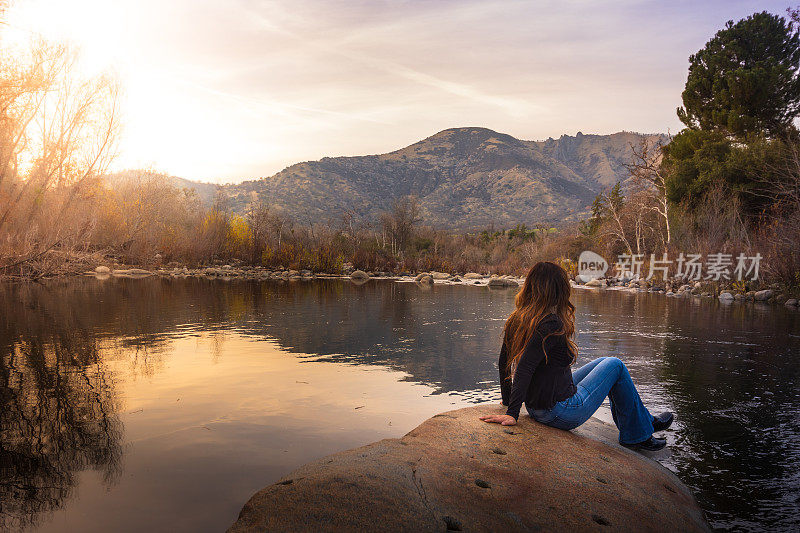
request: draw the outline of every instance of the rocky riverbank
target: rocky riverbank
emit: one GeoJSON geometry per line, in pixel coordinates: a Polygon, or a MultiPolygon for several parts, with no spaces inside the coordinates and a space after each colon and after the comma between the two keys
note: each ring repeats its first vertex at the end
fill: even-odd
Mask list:
{"type": "Polygon", "coordinates": [[[583,284],[577,276],[573,282],[573,286],[581,286],[586,288],[616,290],[632,292],[642,292],[659,293],[669,297],[686,298],[693,297],[698,298],[719,299],[722,303],[741,302],[757,302],[767,304],[777,304],[796,309],[800,303],[798,299],[778,284],[768,285],[752,283],[734,282],[726,280],[714,281],[694,281],[688,282],[679,279],[655,280],[608,278],[598,278],[583,284]]]}
{"type": "Polygon", "coordinates": [[[270,280],[350,279],[355,282],[363,282],[372,279],[389,279],[397,281],[414,282],[424,286],[436,283],[447,284],[465,284],[495,287],[517,287],[523,280],[509,275],[487,275],[472,273],[461,275],[434,271],[421,273],[414,275],[407,272],[394,273],[386,272],[367,272],[360,270],[348,270],[344,273],[320,273],[309,270],[273,269],[258,267],[225,265],[196,268],[191,269],[185,266],[177,266],[170,268],[149,269],[121,267],[115,268],[102,265],[84,274],[101,278],[118,277],[137,278],[153,276],[179,278],[193,277],[228,280],[235,279],[258,280],[270,280]]]}
{"type": "Polygon", "coordinates": [[[583,531],[595,530],[705,531],[709,530],[691,492],[676,477],[653,460],[616,445],[616,429],[594,418],[572,433],[540,425],[524,415],[516,426],[505,427],[480,421],[478,416],[502,411],[498,406],[484,405],[438,414],[399,439],[390,439],[322,458],[300,468],[255,494],[245,505],[229,532],[338,530],[403,531],[583,531]]]}
{"type": "MultiPolygon", "coordinates": [[[[511,275],[483,274],[472,272],[459,274],[433,271],[417,273],[367,272],[350,268],[341,273],[317,273],[310,270],[272,269],[261,267],[223,265],[194,268],[178,265],[167,268],[146,269],[121,267],[117,269],[102,265],[85,274],[102,278],[111,277],[121,277],[136,278],[154,276],[179,278],[192,277],[227,280],[236,279],[261,280],[278,280],[349,279],[356,283],[363,283],[374,278],[416,283],[423,287],[439,284],[455,284],[481,286],[492,288],[513,288],[521,285],[525,279],[511,275]]],[[[751,283],[752,290],[747,284],[724,281],[694,281],[688,283],[678,279],[654,280],[607,278],[594,279],[584,284],[577,276],[571,283],[574,288],[654,293],[677,298],[718,298],[722,303],[745,302],[784,305],[791,309],[800,309],[800,299],[778,285],[759,285],[751,283]]]]}

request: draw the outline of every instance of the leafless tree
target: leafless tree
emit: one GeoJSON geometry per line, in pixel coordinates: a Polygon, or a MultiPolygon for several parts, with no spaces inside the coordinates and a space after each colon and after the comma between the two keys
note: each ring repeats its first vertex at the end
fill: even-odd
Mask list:
{"type": "Polygon", "coordinates": [[[632,161],[625,166],[630,174],[633,185],[639,189],[637,200],[646,203],[648,208],[656,212],[659,216],[664,228],[663,243],[665,248],[671,241],[671,231],[669,215],[669,204],[666,188],[666,175],[661,167],[663,153],[664,141],[660,139],[654,142],[649,141],[646,137],[642,137],[639,146],[631,145],[632,153],[632,161]]]}
{"type": "Polygon", "coordinates": [[[599,233],[601,238],[610,239],[612,243],[617,242],[623,243],[629,255],[633,253],[632,247],[626,231],[626,227],[625,198],[621,191],[621,184],[617,183],[612,189],[603,191],[600,196],[602,209],[602,216],[605,222],[601,225],[599,233]]]}
{"type": "Polygon", "coordinates": [[[287,232],[292,232],[294,227],[294,221],[292,217],[282,209],[275,209],[270,217],[270,226],[277,239],[277,245],[279,249],[282,244],[284,236],[287,232]]]}
{"type": "Polygon", "coordinates": [[[391,211],[384,213],[381,217],[381,222],[384,238],[388,237],[392,253],[402,253],[406,248],[413,234],[415,226],[421,221],[417,198],[413,196],[406,196],[394,201],[391,211]]]}
{"type": "Polygon", "coordinates": [[[269,243],[269,237],[272,221],[272,215],[266,202],[262,200],[257,200],[251,204],[247,214],[247,218],[253,237],[253,249],[252,260],[254,264],[260,263],[262,255],[269,243]]]}
{"type": "Polygon", "coordinates": [[[120,89],[114,78],[103,76],[87,79],[76,75],[77,54],[66,47],[49,45],[40,42],[32,45],[27,54],[4,54],[0,69],[0,207],[0,276],[40,277],[64,267],[70,256],[85,246],[85,239],[92,226],[86,210],[77,208],[77,204],[90,198],[92,188],[113,157],[119,126],[118,98],[120,89]],[[60,254],[60,260],[53,261],[53,254],[60,254]]]}

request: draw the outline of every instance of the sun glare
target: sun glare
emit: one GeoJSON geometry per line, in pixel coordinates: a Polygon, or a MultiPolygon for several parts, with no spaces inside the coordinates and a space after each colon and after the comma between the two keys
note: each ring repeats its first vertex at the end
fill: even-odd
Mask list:
{"type": "Polygon", "coordinates": [[[57,0],[40,0],[20,1],[11,2],[7,15],[7,24],[3,37],[3,43],[6,48],[25,46],[32,40],[42,39],[50,42],[67,43],[78,48],[80,52],[80,60],[79,65],[85,75],[93,75],[112,69],[119,69],[124,58],[125,38],[124,11],[123,4],[118,2],[105,2],[97,0],[78,0],[71,3],[57,0]]]}
{"type": "Polygon", "coordinates": [[[195,87],[188,87],[181,76],[159,64],[147,29],[138,33],[131,29],[145,17],[132,2],[118,1],[80,0],[73,2],[54,0],[16,1],[11,3],[5,17],[6,23],[0,30],[5,53],[24,53],[31,43],[40,40],[72,46],[78,53],[77,74],[83,77],[111,74],[119,79],[122,90],[120,105],[123,121],[118,153],[109,170],[137,167],[150,167],[178,174],[202,176],[209,155],[223,151],[235,159],[247,142],[208,133],[221,130],[237,113],[236,106],[219,106],[217,110],[224,108],[227,114],[223,116],[208,110],[208,98],[219,100],[219,96],[210,95],[195,87]]]}

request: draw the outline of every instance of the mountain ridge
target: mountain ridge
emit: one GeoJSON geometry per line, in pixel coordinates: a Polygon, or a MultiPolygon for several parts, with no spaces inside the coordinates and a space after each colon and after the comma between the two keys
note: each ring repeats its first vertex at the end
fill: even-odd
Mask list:
{"type": "Polygon", "coordinates": [[[423,220],[429,225],[451,229],[472,230],[489,227],[507,227],[519,224],[556,223],[584,218],[593,199],[602,189],[628,177],[624,167],[632,155],[631,147],[645,138],[654,142],[664,135],[621,132],[608,135],[581,134],[540,141],[527,141],[480,126],[446,129],[410,145],[385,154],[329,157],[294,164],[271,176],[222,187],[237,212],[244,212],[253,199],[279,205],[301,218],[322,220],[349,212],[358,216],[373,217],[390,208],[393,200],[412,194],[418,198],[423,220]]]}
{"type": "MultiPolygon", "coordinates": [[[[382,154],[328,157],[293,164],[270,176],[233,184],[216,185],[158,174],[178,188],[193,188],[206,205],[212,205],[215,195],[223,193],[234,213],[245,214],[256,200],[282,209],[300,223],[338,223],[345,214],[373,223],[398,199],[411,195],[417,197],[423,222],[437,228],[470,231],[492,228],[509,228],[521,223],[532,227],[538,224],[558,225],[588,217],[592,200],[603,190],[629,178],[625,166],[632,158],[632,148],[644,139],[652,142],[668,140],[664,134],[643,134],[624,131],[606,135],[578,133],[539,141],[527,141],[483,127],[447,128],[410,145],[382,154]]],[[[126,171],[109,175],[110,182],[121,183],[136,176],[138,171],[126,171]]]]}

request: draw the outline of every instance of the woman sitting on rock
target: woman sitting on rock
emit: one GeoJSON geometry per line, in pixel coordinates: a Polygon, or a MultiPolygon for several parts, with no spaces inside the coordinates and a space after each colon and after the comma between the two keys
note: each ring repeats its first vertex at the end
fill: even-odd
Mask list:
{"type": "Polygon", "coordinates": [[[575,307],[570,301],[570,282],[565,270],[552,262],[539,262],[530,269],[523,286],[515,298],[516,308],[506,322],[504,340],[500,354],[499,368],[503,404],[508,406],[506,414],[483,416],[480,420],[505,425],[516,425],[523,400],[531,417],[541,423],[560,429],[571,430],[586,422],[598,409],[607,396],[610,400],[613,419],[619,431],[619,443],[630,448],[653,451],[663,448],[667,441],[653,436],[654,432],[669,428],[674,416],[669,412],[653,417],[643,404],[624,363],[616,357],[600,357],[571,373],[570,367],[576,360],[577,348],[573,340],[575,307]]]}

